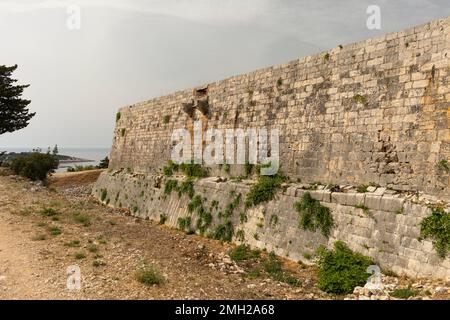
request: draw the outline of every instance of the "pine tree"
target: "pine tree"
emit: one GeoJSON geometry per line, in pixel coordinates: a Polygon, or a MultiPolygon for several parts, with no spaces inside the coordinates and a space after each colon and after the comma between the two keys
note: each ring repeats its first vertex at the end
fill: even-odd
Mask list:
{"type": "Polygon", "coordinates": [[[21,99],[22,94],[24,89],[30,85],[17,85],[13,84],[18,81],[11,78],[12,73],[17,69],[17,65],[9,67],[0,64],[0,134],[11,132],[24,128],[28,125],[30,120],[36,113],[30,113],[27,107],[31,101],[29,100],[21,99]]]}
{"type": "Polygon", "coordinates": [[[59,152],[58,147],[59,146],[55,145],[52,152],[53,155],[58,155],[59,152]]]}

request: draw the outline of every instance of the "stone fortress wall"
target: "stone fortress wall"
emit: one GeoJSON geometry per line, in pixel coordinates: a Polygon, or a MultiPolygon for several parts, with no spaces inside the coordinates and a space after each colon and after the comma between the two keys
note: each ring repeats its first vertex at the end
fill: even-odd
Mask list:
{"type": "MultiPolygon", "coordinates": [[[[242,229],[245,241],[253,246],[267,249],[294,260],[305,260],[303,256],[323,244],[331,245],[334,240],[344,240],[353,249],[375,258],[382,267],[412,276],[424,276],[450,278],[450,258],[438,259],[429,240],[419,241],[420,221],[431,212],[426,203],[416,203],[426,195],[430,201],[450,201],[450,175],[444,164],[450,157],[450,17],[402,31],[348,45],[337,47],[327,52],[208,84],[200,88],[189,89],[120,109],[117,118],[109,171],[102,173],[92,193],[99,198],[106,190],[107,196],[102,200],[110,205],[128,208],[133,214],[158,220],[161,214],[168,216],[167,224],[176,227],[178,218],[187,216],[187,196],[163,195],[165,179],[161,177],[161,169],[170,158],[172,133],[176,129],[186,128],[192,132],[195,120],[202,120],[203,128],[229,129],[238,128],[278,129],[280,133],[280,162],[283,173],[302,184],[314,183],[348,185],[372,184],[380,187],[367,194],[333,192],[325,188],[312,192],[313,196],[331,209],[336,223],[330,238],[298,228],[298,217],[292,206],[305,191],[299,185],[291,184],[273,201],[248,210],[248,221],[241,223],[238,212],[232,220],[235,231],[242,229]],[[277,214],[279,223],[273,227],[268,219],[277,214]],[[368,217],[358,206],[363,205],[372,212],[368,217]]],[[[244,197],[249,187],[246,183],[219,182],[210,178],[195,182],[196,192],[211,201],[216,198],[224,207],[230,194],[241,193],[244,197]]],[[[230,176],[242,174],[243,167],[231,165],[230,176]]],[[[212,167],[212,175],[223,175],[219,167],[212,167]]],[[[233,242],[243,241],[235,236],[233,242]]]]}

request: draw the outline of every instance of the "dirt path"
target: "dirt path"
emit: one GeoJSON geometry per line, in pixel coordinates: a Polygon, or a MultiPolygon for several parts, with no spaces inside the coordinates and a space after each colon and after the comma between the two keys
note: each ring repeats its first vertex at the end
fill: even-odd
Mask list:
{"type": "MultiPolygon", "coordinates": [[[[86,195],[90,186],[78,185],[61,191],[44,188],[23,179],[0,176],[0,299],[312,299],[326,296],[314,287],[316,271],[309,267],[301,267],[294,263],[284,265],[301,282],[301,286],[293,286],[273,280],[263,273],[259,274],[259,261],[243,265],[236,265],[227,255],[230,247],[219,242],[184,233],[125,215],[120,211],[102,206],[86,195]],[[145,264],[153,265],[165,278],[162,284],[148,287],[138,282],[134,274],[145,264]],[[66,268],[72,265],[78,266],[81,271],[81,290],[68,290],[66,268]]],[[[66,182],[55,186],[68,186],[66,182]]]]}

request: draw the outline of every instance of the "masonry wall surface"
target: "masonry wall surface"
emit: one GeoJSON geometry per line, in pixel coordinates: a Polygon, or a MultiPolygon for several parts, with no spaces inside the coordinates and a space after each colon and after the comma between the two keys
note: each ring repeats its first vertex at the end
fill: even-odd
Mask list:
{"type": "MultiPolygon", "coordinates": [[[[205,232],[205,236],[211,234],[217,226],[223,224],[225,220],[221,214],[240,195],[242,201],[233,211],[229,219],[232,223],[234,231],[232,241],[237,243],[244,242],[253,247],[273,251],[279,255],[295,261],[301,260],[305,263],[312,263],[306,257],[314,252],[321,244],[331,247],[336,240],[345,241],[351,249],[372,257],[381,268],[413,277],[424,277],[450,279],[450,258],[440,259],[436,254],[431,241],[427,239],[419,241],[420,231],[420,222],[432,212],[426,205],[416,204],[400,195],[393,194],[383,188],[367,194],[352,192],[345,193],[326,190],[309,191],[313,197],[331,209],[335,225],[329,238],[318,232],[305,231],[298,226],[298,214],[294,208],[294,204],[306,191],[294,184],[285,190],[278,193],[275,200],[244,211],[243,203],[250,187],[245,183],[215,182],[213,178],[201,179],[195,183],[195,194],[203,197],[205,209],[211,212],[213,217],[212,223],[205,232]],[[365,213],[363,209],[355,208],[359,205],[365,205],[370,211],[365,213]]],[[[199,217],[197,213],[189,213],[188,205],[191,200],[187,195],[178,196],[176,190],[168,194],[164,193],[166,179],[150,175],[140,174],[131,174],[124,171],[102,173],[93,191],[94,195],[109,205],[128,208],[133,215],[158,221],[163,214],[167,219],[164,224],[175,228],[179,228],[178,219],[190,217],[193,231],[200,232],[196,225],[199,217]]]]}
{"type": "MultiPolygon", "coordinates": [[[[174,129],[186,128],[191,130],[195,120],[202,120],[205,128],[229,129],[236,128],[255,128],[278,129],[281,135],[280,160],[283,172],[293,179],[299,178],[304,182],[320,181],[325,183],[354,184],[373,183],[399,190],[415,190],[450,199],[449,173],[437,166],[438,161],[450,159],[450,17],[402,31],[333,49],[327,52],[212,83],[201,88],[185,90],[120,109],[111,154],[111,169],[130,168],[135,172],[154,174],[170,159],[172,133],[174,129]],[[198,107],[186,112],[185,105],[206,100],[209,110],[205,113],[198,107]]],[[[231,166],[231,174],[238,175],[243,168],[231,166]]],[[[213,168],[213,173],[218,173],[218,168],[213,168]]]]}

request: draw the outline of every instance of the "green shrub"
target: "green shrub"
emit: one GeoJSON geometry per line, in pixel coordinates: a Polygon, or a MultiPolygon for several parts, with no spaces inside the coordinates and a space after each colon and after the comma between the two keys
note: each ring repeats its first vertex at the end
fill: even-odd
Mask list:
{"type": "Polygon", "coordinates": [[[168,180],[165,185],[164,192],[164,194],[169,195],[173,190],[177,190],[178,182],[177,180],[168,180]]]}
{"type": "Polygon", "coordinates": [[[75,252],[75,258],[79,260],[82,259],[86,258],[86,257],[85,253],[81,252],[77,252],[76,254],[75,252]]]}
{"type": "Polygon", "coordinates": [[[420,232],[421,238],[431,238],[433,242],[433,245],[439,257],[444,258],[446,257],[448,252],[450,249],[450,214],[445,212],[442,208],[433,208],[431,215],[423,219],[421,223],[421,230],[420,232]]]}
{"type": "Polygon", "coordinates": [[[249,246],[247,245],[242,244],[230,250],[229,254],[231,259],[236,262],[248,260],[255,259],[260,257],[260,251],[258,250],[251,250],[249,246]]]}
{"type": "Polygon", "coordinates": [[[41,214],[44,216],[51,217],[55,216],[59,214],[55,209],[51,208],[44,208],[41,210],[41,214]]]}
{"type": "Polygon", "coordinates": [[[159,224],[161,225],[165,224],[165,221],[166,223],[168,217],[167,216],[166,214],[160,214],[159,224]]]}
{"type": "Polygon", "coordinates": [[[417,295],[417,292],[412,290],[409,288],[401,288],[399,289],[395,289],[392,293],[391,291],[390,296],[401,299],[407,299],[410,297],[412,297],[417,295]]]}
{"type": "Polygon", "coordinates": [[[102,202],[106,199],[107,195],[107,189],[101,189],[101,191],[100,198],[102,202]]]}
{"type": "Polygon", "coordinates": [[[170,121],[171,116],[169,115],[165,115],[163,118],[163,120],[164,124],[168,124],[170,121]]]}
{"type": "Polygon", "coordinates": [[[320,247],[317,251],[318,263],[318,287],[322,290],[328,293],[339,294],[350,294],[356,286],[364,286],[367,280],[370,275],[366,272],[368,267],[373,264],[371,259],[363,255],[350,250],[344,242],[338,241],[334,245],[334,250],[328,250],[324,247],[320,247]]]}
{"type": "Polygon", "coordinates": [[[237,231],[236,234],[236,239],[239,241],[243,242],[245,239],[245,231],[241,229],[237,231]]]}
{"type": "Polygon", "coordinates": [[[48,174],[52,173],[58,168],[59,162],[56,156],[52,154],[46,154],[35,152],[30,153],[30,154],[16,158],[11,161],[10,166],[14,173],[28,178],[32,180],[45,180],[48,174]]]}
{"type": "Polygon", "coordinates": [[[75,221],[81,224],[86,227],[90,226],[91,222],[90,217],[82,214],[76,213],[73,217],[75,221]]]}
{"type": "Polygon", "coordinates": [[[193,198],[195,193],[192,179],[188,178],[189,179],[184,180],[177,189],[178,193],[179,198],[180,197],[184,194],[187,194],[190,199],[192,199],[193,198]]]}
{"type": "Polygon", "coordinates": [[[223,165],[223,170],[224,168],[225,173],[229,174],[230,172],[230,165],[226,163],[226,164],[223,165]]]}
{"type": "Polygon", "coordinates": [[[178,221],[177,219],[179,229],[186,232],[190,232],[191,230],[191,217],[186,217],[184,218],[178,218],[178,221]]]}
{"type": "Polygon", "coordinates": [[[330,54],[328,53],[326,53],[323,58],[324,62],[328,62],[330,59],[330,54]]]}
{"type": "Polygon", "coordinates": [[[449,173],[450,171],[450,165],[448,161],[449,160],[443,159],[439,161],[436,166],[439,171],[443,171],[447,173],[449,173]]]}
{"type": "Polygon", "coordinates": [[[358,204],[360,205],[356,205],[355,208],[363,210],[363,212],[367,215],[371,214],[370,213],[370,209],[366,206],[363,204],[358,204]]]}
{"type": "Polygon", "coordinates": [[[277,191],[281,184],[286,179],[282,176],[277,174],[273,176],[259,176],[257,183],[252,186],[249,193],[247,195],[245,203],[246,207],[250,207],[255,206],[261,203],[273,200],[277,191]]]}
{"type": "Polygon", "coordinates": [[[68,247],[80,247],[80,241],[78,240],[73,240],[71,241],[64,244],[64,245],[68,247]]]}
{"type": "Polygon", "coordinates": [[[50,226],[52,227],[49,227],[48,231],[49,231],[51,235],[56,236],[61,234],[62,233],[61,229],[55,226],[50,226]]]}
{"type": "Polygon", "coordinates": [[[357,192],[360,193],[364,193],[368,192],[368,185],[359,185],[357,188],[357,192]]]}
{"type": "Polygon", "coordinates": [[[207,177],[208,175],[208,169],[204,167],[200,164],[194,163],[183,163],[178,166],[181,170],[187,177],[192,178],[200,178],[207,177]]]}
{"type": "Polygon", "coordinates": [[[276,227],[277,223],[278,225],[278,220],[279,220],[278,216],[273,214],[274,215],[271,215],[269,224],[271,225],[269,226],[276,227]]]}
{"type": "Polygon", "coordinates": [[[202,200],[201,196],[198,195],[194,197],[188,205],[188,212],[191,213],[195,211],[197,209],[202,207],[202,200]]]}
{"type": "Polygon", "coordinates": [[[84,171],[95,170],[99,168],[97,166],[89,165],[84,166],[82,165],[76,165],[73,167],[69,167],[67,168],[67,172],[79,172],[84,171]]]}
{"type": "Polygon", "coordinates": [[[296,287],[301,284],[300,280],[294,277],[287,271],[283,270],[281,260],[280,262],[272,251],[268,257],[263,263],[264,270],[268,273],[271,278],[277,281],[286,283],[292,286],[296,287]]]}
{"type": "Polygon", "coordinates": [[[120,132],[121,132],[121,136],[124,137],[126,132],[126,129],[124,128],[122,128],[120,132]]]}
{"type": "Polygon", "coordinates": [[[218,225],[217,225],[213,233],[213,237],[214,239],[219,240],[223,242],[231,242],[234,233],[234,229],[232,224],[231,221],[228,221],[222,224],[218,225]]]}
{"type": "Polygon", "coordinates": [[[116,115],[116,122],[118,122],[119,121],[121,117],[121,113],[119,112],[117,112],[116,115]]]}
{"type": "Polygon", "coordinates": [[[364,96],[360,94],[357,94],[353,96],[353,100],[357,103],[363,104],[364,105],[366,104],[366,100],[365,96],[364,96]]]}
{"type": "Polygon", "coordinates": [[[254,165],[249,163],[250,162],[246,162],[244,166],[245,171],[245,175],[248,177],[252,175],[254,167],[254,165]]]}
{"type": "Polygon", "coordinates": [[[170,160],[169,160],[167,165],[163,167],[163,172],[165,176],[172,176],[174,171],[178,171],[179,167],[179,165],[170,160]]]}
{"type": "Polygon", "coordinates": [[[143,284],[149,286],[156,285],[160,284],[164,282],[164,277],[160,274],[161,273],[152,266],[148,266],[146,265],[141,269],[137,271],[135,276],[137,280],[138,281],[143,284]]]}
{"type": "Polygon", "coordinates": [[[302,197],[300,201],[295,203],[294,205],[296,209],[299,214],[299,227],[305,230],[315,231],[319,228],[324,236],[329,237],[331,230],[333,226],[333,218],[329,208],[324,206],[317,200],[312,198],[310,193],[306,192],[302,197]]]}

